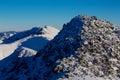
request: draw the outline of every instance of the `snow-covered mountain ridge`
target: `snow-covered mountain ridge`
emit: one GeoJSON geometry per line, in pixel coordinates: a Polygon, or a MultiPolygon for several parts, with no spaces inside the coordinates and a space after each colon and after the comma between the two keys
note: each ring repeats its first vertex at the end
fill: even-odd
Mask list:
{"type": "MultiPolygon", "coordinates": [[[[58,34],[58,30],[54,28],[49,26],[45,26],[44,28],[36,27],[33,28],[29,30],[18,32],[16,33],[18,34],[15,34],[8,38],[3,40],[3,43],[11,43],[15,41],[19,40],[26,37],[34,35],[39,35],[44,34],[48,36],[49,38],[53,38],[54,36],[54,34],[55,36],[57,32],[58,34]]],[[[45,37],[46,37],[46,36],[45,35],[45,37]]]]}
{"type": "Polygon", "coordinates": [[[6,39],[7,39],[17,33],[18,32],[13,31],[10,31],[6,32],[0,32],[0,43],[3,43],[3,40],[6,39]]]}
{"type": "Polygon", "coordinates": [[[10,68],[6,70],[6,68],[0,68],[0,79],[7,80],[16,80],[14,79],[21,80],[71,80],[89,80],[87,79],[94,80],[119,80],[120,78],[120,41],[119,32],[118,28],[109,22],[107,21],[103,21],[94,16],[89,17],[89,16],[80,15],[75,17],[69,22],[70,23],[64,24],[63,28],[54,39],[49,42],[46,46],[39,51],[37,53],[35,56],[19,59],[18,62],[12,61],[16,63],[14,64],[10,63],[15,67],[10,68]]]}
{"type": "Polygon", "coordinates": [[[14,33],[12,32],[7,33],[9,32],[3,33],[5,32],[1,33],[1,39],[2,40],[3,38],[2,44],[0,44],[0,59],[2,59],[10,55],[18,48],[24,47],[27,48],[31,49],[35,51],[37,51],[45,46],[49,40],[53,39],[55,35],[60,31],[54,28],[49,26],[46,26],[42,28],[37,27],[30,30],[19,32],[14,33]],[[6,35],[2,36],[4,34],[6,35]],[[9,36],[10,35],[12,36],[9,36]]]}

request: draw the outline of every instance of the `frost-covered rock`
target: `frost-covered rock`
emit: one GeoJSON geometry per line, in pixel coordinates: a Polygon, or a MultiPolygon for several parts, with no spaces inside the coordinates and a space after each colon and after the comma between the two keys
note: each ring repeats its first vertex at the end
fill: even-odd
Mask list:
{"type": "Polygon", "coordinates": [[[94,16],[90,17],[86,16],[79,15],[81,16],[77,16],[70,21],[70,23],[65,24],[59,34],[42,50],[37,53],[36,57],[38,57],[38,59],[42,59],[42,61],[40,63],[43,69],[48,69],[43,72],[41,72],[41,77],[48,80],[52,79],[54,80],[59,78],[63,78],[78,77],[83,77],[87,75],[92,76],[101,77],[104,79],[118,79],[120,76],[119,69],[120,71],[120,39],[114,31],[118,28],[117,27],[107,21],[103,21],[99,19],[94,16]]]}

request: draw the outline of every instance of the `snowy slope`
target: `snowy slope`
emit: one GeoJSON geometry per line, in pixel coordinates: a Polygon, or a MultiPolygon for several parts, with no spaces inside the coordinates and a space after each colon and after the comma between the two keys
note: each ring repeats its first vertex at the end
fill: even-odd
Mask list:
{"type": "Polygon", "coordinates": [[[21,47],[25,47],[35,51],[37,51],[42,48],[44,47],[49,40],[53,39],[55,35],[59,32],[58,30],[49,26],[45,26],[44,28],[34,28],[30,30],[18,33],[14,35],[13,36],[8,38],[9,39],[6,39],[7,42],[11,42],[6,44],[4,43],[5,44],[0,44],[0,60],[12,54],[17,48],[21,47]],[[29,35],[23,36],[25,35],[24,34],[31,34],[29,35]],[[27,32],[29,31],[29,33],[27,32]],[[33,33],[35,34],[32,34],[33,33]]]}
{"type": "Polygon", "coordinates": [[[5,44],[0,44],[0,60],[8,56],[14,52],[16,48],[17,50],[18,46],[18,43],[20,42],[13,42],[15,43],[5,44]]]}
{"type": "Polygon", "coordinates": [[[44,28],[36,27],[33,28],[29,30],[19,32],[16,34],[15,34],[12,36],[8,38],[3,40],[3,43],[12,43],[13,42],[21,39],[32,35],[39,35],[45,37],[48,37],[50,39],[54,37],[59,31],[56,29],[49,26],[45,26],[44,28]],[[43,35],[41,35],[41,34],[42,34],[43,35]]]}
{"type": "Polygon", "coordinates": [[[45,37],[48,39],[49,40],[53,39],[56,35],[57,33],[58,35],[59,30],[58,30],[54,28],[49,26],[44,26],[46,27],[42,28],[42,33],[44,34],[40,36],[45,37]],[[46,37],[46,36],[47,36],[48,37],[46,37]]]}

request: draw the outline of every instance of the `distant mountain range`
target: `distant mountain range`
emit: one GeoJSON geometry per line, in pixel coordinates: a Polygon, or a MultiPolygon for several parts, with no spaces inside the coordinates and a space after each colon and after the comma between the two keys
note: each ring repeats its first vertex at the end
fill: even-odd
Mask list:
{"type": "Polygon", "coordinates": [[[8,35],[7,37],[3,38],[4,35],[0,36],[1,41],[0,48],[0,59],[1,57],[0,66],[0,80],[119,80],[120,78],[120,29],[108,21],[104,21],[97,18],[98,17],[92,16],[79,15],[75,17],[68,23],[64,25],[62,30],[60,31],[54,28],[46,26],[47,27],[41,28],[33,28],[33,29],[21,32],[17,32],[9,33],[13,35],[8,35]]]}
{"type": "Polygon", "coordinates": [[[14,53],[15,50],[21,48],[25,47],[24,48],[24,49],[27,48],[29,49],[27,50],[33,49],[31,50],[37,51],[42,48],[45,46],[43,45],[46,45],[49,40],[53,39],[55,35],[60,31],[54,28],[49,26],[45,26],[44,28],[41,28],[37,27],[33,28],[30,30],[18,32],[13,32],[15,31],[10,32],[6,32],[0,33],[1,36],[0,37],[1,42],[0,47],[0,59],[2,59],[8,56],[13,53],[14,53]]]}

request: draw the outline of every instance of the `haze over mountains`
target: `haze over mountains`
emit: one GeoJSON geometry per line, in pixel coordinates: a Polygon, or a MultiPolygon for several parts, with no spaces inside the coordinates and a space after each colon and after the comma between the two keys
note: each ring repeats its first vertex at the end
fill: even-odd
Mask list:
{"type": "Polygon", "coordinates": [[[3,80],[119,80],[120,78],[120,29],[108,21],[105,21],[101,20],[94,16],[89,16],[79,15],[75,17],[69,22],[70,23],[64,24],[63,28],[60,32],[56,29],[51,27],[38,28],[34,28],[30,30],[22,32],[15,32],[8,36],[3,38],[4,35],[1,36],[0,53],[1,57],[0,66],[0,79],[3,80]],[[12,45],[14,46],[12,49],[12,45]]]}

